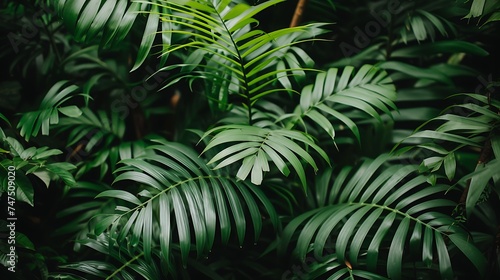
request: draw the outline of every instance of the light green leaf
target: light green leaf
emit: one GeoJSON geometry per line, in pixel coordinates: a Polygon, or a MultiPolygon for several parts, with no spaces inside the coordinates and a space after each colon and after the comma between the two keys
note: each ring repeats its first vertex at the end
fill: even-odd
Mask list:
{"type": "Polygon", "coordinates": [[[134,65],[131,71],[136,70],[145,60],[153,44],[160,20],[160,16],[158,13],[158,9],[157,5],[152,5],[148,18],[145,29],[143,32],[143,37],[141,42],[139,48],[138,54],[134,65]]]}
{"type": "MultiPolygon", "coordinates": [[[[466,205],[466,212],[468,216],[470,216],[477,202],[481,196],[489,181],[492,177],[495,172],[498,172],[493,170],[484,164],[480,162],[476,167],[475,171],[469,175],[470,177],[469,191],[467,192],[466,205]]],[[[464,180],[464,178],[461,179],[464,180]]]]}
{"type": "Polygon", "coordinates": [[[96,196],[96,198],[103,197],[107,197],[120,199],[126,201],[127,201],[136,205],[140,205],[141,201],[136,197],[129,192],[122,190],[108,190],[103,192],[102,192],[96,196]]]}
{"type": "Polygon", "coordinates": [[[444,164],[445,172],[447,177],[450,181],[454,178],[456,170],[456,164],[455,153],[451,153],[444,157],[444,164]]]}
{"type": "Polygon", "coordinates": [[[82,111],[76,106],[72,105],[73,106],[69,106],[58,108],[59,112],[69,117],[73,117],[74,118],[78,117],[82,115],[82,111]]]}

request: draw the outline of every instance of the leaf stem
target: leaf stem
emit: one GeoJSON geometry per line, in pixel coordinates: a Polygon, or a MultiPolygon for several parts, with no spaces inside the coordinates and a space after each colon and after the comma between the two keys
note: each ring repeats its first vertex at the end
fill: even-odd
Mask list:
{"type": "Polygon", "coordinates": [[[144,252],[142,252],[136,256],[128,261],[106,278],[106,280],[113,279],[114,276],[125,268],[129,266],[132,263],[144,255],[144,252]]]}
{"type": "Polygon", "coordinates": [[[306,7],[308,0],[299,0],[296,7],[292,20],[290,24],[290,27],[295,27],[299,25],[302,19],[305,7],[306,7]]]}
{"type": "Polygon", "coordinates": [[[409,219],[414,221],[414,222],[422,224],[423,226],[431,228],[434,231],[438,232],[443,235],[447,235],[445,232],[438,229],[408,214],[400,211],[396,209],[391,208],[385,205],[382,205],[367,203],[362,202],[362,203],[351,202],[350,204],[353,205],[359,204],[363,206],[368,206],[377,208],[381,208],[384,210],[388,210],[405,217],[409,219]]]}
{"type": "Polygon", "coordinates": [[[247,111],[248,109],[248,121],[249,125],[253,125],[252,112],[252,101],[250,96],[248,79],[245,67],[241,53],[231,33],[227,27],[225,22],[217,11],[216,7],[212,5],[212,6],[216,14],[219,19],[222,26],[223,26],[227,33],[230,40],[233,45],[236,52],[237,58],[237,60],[240,64],[242,75],[243,81],[243,87],[245,92],[244,94],[246,98],[246,105],[248,106],[247,111]]]}

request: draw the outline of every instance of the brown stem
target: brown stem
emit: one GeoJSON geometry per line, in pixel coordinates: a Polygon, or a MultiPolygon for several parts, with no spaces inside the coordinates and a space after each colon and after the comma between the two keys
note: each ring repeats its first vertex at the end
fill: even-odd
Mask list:
{"type": "Polygon", "coordinates": [[[299,0],[296,7],[292,20],[290,24],[290,27],[295,27],[299,25],[302,19],[303,13],[308,0],[299,0]]]}
{"type": "Polygon", "coordinates": [[[69,154],[68,160],[72,158],[77,154],[78,154],[80,150],[85,146],[83,145],[85,144],[81,143],[77,145],[70,155],[69,154]]]}

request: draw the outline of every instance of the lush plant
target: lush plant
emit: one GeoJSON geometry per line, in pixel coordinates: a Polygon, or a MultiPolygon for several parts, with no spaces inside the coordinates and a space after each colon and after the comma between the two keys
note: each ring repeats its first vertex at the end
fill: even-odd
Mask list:
{"type": "MultiPolygon", "coordinates": [[[[8,40],[2,44],[2,62],[10,66],[1,83],[6,89],[2,91],[0,173],[2,205],[15,206],[17,218],[17,276],[26,279],[257,279],[464,279],[475,277],[492,280],[500,276],[498,251],[500,143],[500,110],[494,64],[485,63],[494,57],[498,1],[361,1],[136,0],[49,0],[45,1],[8,1],[2,4],[2,29],[8,40]],[[16,203],[11,202],[8,181],[15,167],[16,203]],[[480,28],[463,20],[483,15],[489,17],[480,28]],[[287,28],[298,1],[297,15],[287,28]]],[[[2,265],[9,268],[10,243],[0,242],[2,265]]]]}

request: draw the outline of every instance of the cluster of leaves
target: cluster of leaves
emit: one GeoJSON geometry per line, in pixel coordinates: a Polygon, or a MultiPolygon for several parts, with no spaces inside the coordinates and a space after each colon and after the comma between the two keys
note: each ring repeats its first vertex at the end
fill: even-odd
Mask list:
{"type": "Polygon", "coordinates": [[[72,164],[58,160],[57,156],[62,154],[61,150],[50,148],[46,146],[38,148],[34,147],[25,148],[18,140],[11,136],[7,136],[4,131],[0,128],[0,163],[2,167],[0,171],[0,180],[2,184],[0,190],[0,196],[6,211],[6,216],[0,219],[2,235],[7,236],[12,236],[11,231],[15,230],[15,239],[3,239],[0,243],[0,257],[2,265],[6,267],[14,267],[15,271],[20,269],[46,271],[47,267],[43,255],[39,254],[35,245],[20,227],[14,228],[6,226],[22,216],[22,205],[26,204],[33,207],[35,203],[35,185],[41,185],[46,188],[55,184],[59,181],[68,188],[77,184],[71,172],[76,168],[72,164]],[[16,263],[12,263],[12,246],[17,247],[14,255],[27,261],[16,267],[16,263]]]}
{"type": "MultiPolygon", "coordinates": [[[[61,190],[51,200],[54,221],[48,238],[39,242],[53,247],[51,253],[39,248],[30,235],[19,233],[16,242],[26,256],[24,276],[31,279],[120,279],[207,278],[376,279],[450,278],[477,275],[493,279],[500,275],[496,242],[498,215],[500,138],[498,134],[500,105],[492,83],[484,95],[480,92],[459,94],[459,80],[477,76],[479,72],[465,65],[467,56],[482,57],[490,54],[467,37],[457,19],[491,13],[489,25],[495,24],[495,1],[473,1],[471,10],[456,1],[402,1],[397,8],[392,1],[308,1],[304,25],[269,29],[266,15],[287,4],[285,0],[256,1],[206,0],[78,0],[51,0],[2,5],[8,23],[19,17],[29,21],[36,9],[44,9],[38,36],[24,38],[23,27],[2,26],[23,55],[11,61],[6,50],[1,58],[10,63],[12,76],[36,77],[41,89],[30,102],[9,108],[0,118],[9,127],[0,131],[0,181],[7,182],[9,166],[15,166],[17,201],[30,207],[19,211],[32,215],[47,188],[61,190]],[[357,35],[366,37],[363,45],[349,46],[347,40],[327,40],[332,28],[341,39],[352,35],[347,26],[332,26],[333,18],[349,15],[357,35]],[[359,35],[359,26],[368,27],[366,15],[377,15],[379,32],[359,35]],[[339,49],[343,57],[314,51],[323,47],[339,49]],[[452,104],[444,109],[438,103],[444,100],[452,104]]],[[[6,244],[0,243],[2,264],[8,267],[6,244]]],[[[2,183],[2,200],[7,190],[2,183]]]]}

